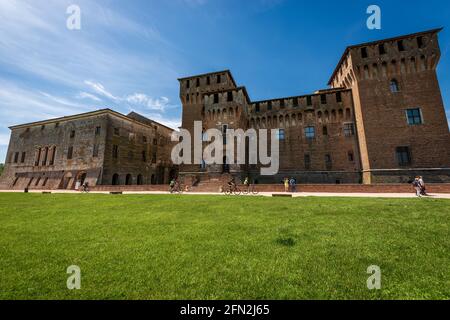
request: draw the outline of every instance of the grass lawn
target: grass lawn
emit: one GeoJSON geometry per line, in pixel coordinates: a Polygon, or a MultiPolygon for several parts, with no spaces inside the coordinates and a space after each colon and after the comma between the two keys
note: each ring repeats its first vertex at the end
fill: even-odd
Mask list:
{"type": "Polygon", "coordinates": [[[426,199],[282,198],[204,196],[84,195],[0,194],[0,299],[432,299],[450,299],[450,201],[426,199]],[[382,273],[382,290],[367,290],[367,268],[371,265],[380,265],[382,273]],[[66,268],[74,264],[81,268],[81,290],[68,290],[66,268]]]}

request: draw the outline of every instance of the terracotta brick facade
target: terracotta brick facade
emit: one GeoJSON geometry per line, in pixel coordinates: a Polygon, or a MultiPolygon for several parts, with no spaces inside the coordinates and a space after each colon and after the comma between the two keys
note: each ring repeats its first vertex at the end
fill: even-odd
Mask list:
{"type": "Polygon", "coordinates": [[[260,176],[258,166],[233,164],[205,166],[201,165],[181,166],[180,171],[183,177],[195,177],[204,181],[214,175],[229,172],[241,179],[247,176],[260,183],[278,183],[285,177],[295,177],[301,185],[318,183],[335,184],[407,183],[416,175],[423,175],[428,182],[450,182],[450,135],[436,72],[440,56],[438,37],[439,29],[350,47],[345,51],[329,82],[331,89],[319,90],[312,94],[264,101],[251,101],[245,87],[238,87],[229,70],[179,79],[183,116],[182,127],[193,133],[193,121],[202,121],[203,129],[215,128],[223,131],[225,127],[231,129],[281,129],[280,146],[280,172],[274,176],[260,176]]]}

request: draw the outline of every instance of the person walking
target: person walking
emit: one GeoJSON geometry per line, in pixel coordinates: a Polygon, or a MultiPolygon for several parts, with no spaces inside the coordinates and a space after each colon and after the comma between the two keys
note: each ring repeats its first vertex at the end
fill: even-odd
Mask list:
{"type": "Polygon", "coordinates": [[[420,177],[416,177],[412,184],[416,192],[416,196],[418,197],[422,197],[422,189],[420,185],[419,178],[420,177]]]}
{"type": "Polygon", "coordinates": [[[289,179],[286,177],[284,180],[284,182],[285,192],[289,192],[289,179]]]}
{"type": "Polygon", "coordinates": [[[291,192],[294,193],[296,193],[296,181],[292,176],[289,182],[291,188],[291,192]]]}
{"type": "Polygon", "coordinates": [[[419,184],[421,189],[421,195],[425,196],[429,196],[428,195],[426,191],[426,187],[422,176],[420,176],[418,182],[419,180],[419,184]]]}

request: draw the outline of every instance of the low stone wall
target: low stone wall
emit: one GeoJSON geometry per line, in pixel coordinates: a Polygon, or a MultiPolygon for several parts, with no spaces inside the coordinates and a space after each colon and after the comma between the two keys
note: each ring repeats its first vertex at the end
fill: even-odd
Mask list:
{"type": "MultiPolygon", "coordinates": [[[[297,185],[297,192],[303,192],[312,193],[316,192],[329,193],[410,193],[415,192],[410,184],[387,184],[365,185],[349,184],[333,185],[297,185]]],[[[92,187],[90,191],[131,192],[160,191],[168,191],[169,187],[167,185],[117,186],[105,186],[100,186],[92,187]]],[[[267,184],[259,184],[255,186],[258,192],[284,192],[284,185],[278,184],[271,185],[267,184]]],[[[450,184],[427,184],[427,191],[430,193],[450,193],[450,184]]],[[[197,190],[193,189],[192,191],[205,192],[217,192],[220,187],[221,186],[211,185],[207,187],[200,186],[197,190]]]]}

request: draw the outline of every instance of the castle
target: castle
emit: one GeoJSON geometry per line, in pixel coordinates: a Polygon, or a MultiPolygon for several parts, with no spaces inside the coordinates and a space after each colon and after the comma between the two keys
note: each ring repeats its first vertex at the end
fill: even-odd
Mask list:
{"type": "Polygon", "coordinates": [[[280,163],[279,174],[272,176],[261,176],[259,165],[238,165],[225,158],[221,165],[188,165],[174,166],[171,160],[171,135],[173,130],[135,113],[125,115],[106,109],[84,114],[11,127],[11,136],[5,169],[0,181],[4,188],[18,189],[25,188],[73,189],[78,181],[88,181],[90,185],[127,185],[166,184],[172,177],[180,175],[187,184],[192,181],[205,182],[233,175],[239,178],[249,176],[258,183],[279,183],[285,176],[294,177],[301,183],[352,184],[404,183],[417,175],[425,176],[428,182],[450,182],[450,133],[437,77],[436,70],[440,57],[438,34],[441,28],[404,36],[347,47],[329,81],[329,88],[312,94],[252,102],[245,87],[237,85],[229,70],[188,77],[179,79],[182,108],[182,128],[194,133],[194,121],[201,121],[204,130],[215,128],[224,132],[228,129],[279,129],[280,163]]]}
{"type": "Polygon", "coordinates": [[[261,183],[279,183],[285,176],[294,177],[302,183],[361,183],[365,184],[384,183],[403,183],[418,175],[426,176],[429,182],[450,182],[450,133],[437,77],[436,70],[440,57],[438,34],[442,29],[435,29],[429,31],[347,47],[329,81],[330,88],[317,91],[313,94],[252,102],[245,87],[237,85],[230,71],[216,72],[179,79],[180,85],[180,97],[183,107],[182,127],[193,133],[194,121],[202,121],[205,130],[216,128],[224,132],[228,129],[269,128],[280,128],[280,170],[278,175],[267,177],[259,176],[259,168],[252,165],[236,165],[224,159],[224,165],[181,165],[180,175],[207,179],[225,173],[240,176],[249,176],[261,183]]]}

